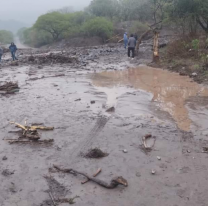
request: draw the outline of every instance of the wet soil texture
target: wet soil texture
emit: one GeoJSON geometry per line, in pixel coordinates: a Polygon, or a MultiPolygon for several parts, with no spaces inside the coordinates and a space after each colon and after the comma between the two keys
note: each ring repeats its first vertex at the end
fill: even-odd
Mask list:
{"type": "Polygon", "coordinates": [[[5,67],[0,70],[1,82],[8,81],[17,82],[20,89],[17,93],[0,96],[0,123],[0,159],[1,163],[0,172],[0,206],[40,206],[53,205],[50,194],[56,199],[61,198],[71,198],[79,196],[75,201],[77,206],[107,206],[125,206],[130,205],[147,206],[151,205],[158,206],[164,205],[173,206],[206,206],[208,201],[207,193],[208,189],[207,179],[208,165],[208,154],[203,152],[203,147],[208,147],[207,108],[207,89],[193,82],[189,78],[165,71],[142,66],[136,67],[137,61],[128,60],[125,56],[125,51],[121,49],[109,56],[102,56],[95,61],[88,62],[88,66],[56,65],[38,67],[34,65],[12,67],[5,67]],[[29,124],[42,124],[56,127],[53,131],[41,132],[41,139],[54,139],[54,143],[50,145],[26,144],[28,145],[14,144],[10,145],[5,139],[17,139],[16,129],[7,121],[13,121],[24,124],[25,118],[29,124]],[[87,179],[69,174],[56,173],[52,170],[53,164],[77,170],[92,175],[101,167],[102,172],[96,177],[108,182],[115,176],[123,176],[128,182],[128,187],[119,186],[112,190],[105,189],[91,182],[80,184],[87,179]],[[83,158],[79,153],[85,153],[93,148],[99,148],[110,154],[102,159],[83,158]],[[156,139],[152,152],[144,153],[142,138],[147,134],[152,134],[156,139]],[[115,108],[112,112],[106,112],[111,106],[115,108]]]}

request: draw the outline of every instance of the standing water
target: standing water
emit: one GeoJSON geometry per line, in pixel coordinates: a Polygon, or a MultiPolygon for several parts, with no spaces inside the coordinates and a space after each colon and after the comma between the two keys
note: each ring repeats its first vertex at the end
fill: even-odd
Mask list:
{"type": "Polygon", "coordinates": [[[208,97],[208,89],[194,82],[188,77],[180,76],[179,74],[170,72],[165,70],[157,69],[145,66],[139,66],[139,67],[126,70],[118,71],[106,71],[101,73],[97,73],[92,76],[93,83],[99,90],[103,91],[107,94],[108,98],[113,99],[111,94],[117,94],[114,99],[117,99],[117,96],[129,91],[124,89],[124,87],[131,87],[137,90],[142,90],[152,94],[153,96],[151,101],[156,103],[159,108],[164,111],[168,112],[173,118],[176,122],[179,128],[186,131],[190,130],[192,124],[192,120],[190,118],[188,109],[186,107],[186,101],[191,97],[208,97]],[[117,93],[114,91],[118,91],[117,93]]]}

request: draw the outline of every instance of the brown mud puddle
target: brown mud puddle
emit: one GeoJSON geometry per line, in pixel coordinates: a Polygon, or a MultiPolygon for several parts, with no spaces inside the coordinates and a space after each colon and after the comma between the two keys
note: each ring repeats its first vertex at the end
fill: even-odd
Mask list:
{"type": "Polygon", "coordinates": [[[115,103],[118,96],[123,94],[129,91],[130,89],[143,90],[152,94],[152,102],[155,102],[160,109],[169,113],[173,118],[176,122],[179,128],[186,131],[190,130],[192,123],[192,121],[189,116],[189,112],[186,106],[186,101],[191,97],[208,97],[208,89],[194,82],[188,77],[181,76],[178,74],[169,72],[165,70],[157,69],[145,66],[138,66],[140,67],[119,71],[107,71],[100,73],[95,73],[92,77],[92,83],[100,90],[106,93],[108,97],[107,104],[109,101],[109,99],[115,103]],[[120,91],[116,93],[111,91],[120,91]],[[115,88],[121,88],[116,90],[115,88]],[[126,89],[123,88],[126,87],[126,89]]]}

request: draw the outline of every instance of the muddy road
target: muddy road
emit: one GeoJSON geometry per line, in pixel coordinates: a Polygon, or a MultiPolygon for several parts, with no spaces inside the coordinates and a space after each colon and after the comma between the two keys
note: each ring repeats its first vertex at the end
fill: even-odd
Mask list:
{"type": "Polygon", "coordinates": [[[199,85],[188,78],[164,70],[151,68],[140,64],[150,61],[142,52],[139,59],[129,60],[125,57],[125,50],[121,48],[104,48],[94,47],[87,50],[70,51],[73,56],[78,56],[78,63],[40,63],[25,60],[31,54],[35,56],[42,55],[40,50],[23,50],[18,66],[10,66],[10,62],[6,60],[0,70],[1,84],[7,81],[19,82],[20,91],[14,94],[0,95],[0,118],[1,122],[0,131],[0,159],[1,163],[0,172],[0,206],[39,206],[54,205],[59,198],[72,198],[79,195],[74,204],[80,206],[107,206],[125,206],[130,205],[147,206],[151,205],[158,206],[162,205],[175,206],[207,206],[208,199],[207,195],[208,189],[207,173],[208,167],[208,155],[203,148],[208,146],[208,130],[207,126],[208,102],[208,90],[205,86],[199,85]],[[24,124],[25,120],[30,124],[35,123],[55,127],[54,131],[41,131],[41,139],[54,139],[54,144],[39,144],[35,143],[23,144],[9,144],[8,139],[17,139],[18,135],[13,132],[19,130],[8,122],[13,121],[24,124]],[[96,177],[109,183],[114,176],[123,176],[128,182],[128,187],[119,186],[112,190],[104,188],[92,182],[80,184],[86,178],[69,174],[59,173],[52,168],[54,164],[67,168],[71,168],[92,175],[98,168],[102,168],[102,172],[96,177]],[[100,159],[85,159],[82,154],[96,147],[110,155],[100,159]],[[147,134],[152,134],[156,139],[154,146],[150,152],[146,152],[143,146],[142,137],[147,134]],[[110,112],[105,112],[111,107],[115,108],[110,112]]]}

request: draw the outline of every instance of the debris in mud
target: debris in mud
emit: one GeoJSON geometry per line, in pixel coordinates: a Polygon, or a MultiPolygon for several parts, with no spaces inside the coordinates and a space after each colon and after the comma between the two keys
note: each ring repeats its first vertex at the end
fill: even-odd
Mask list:
{"type": "Polygon", "coordinates": [[[66,54],[51,53],[49,54],[44,54],[32,56],[32,55],[27,58],[26,61],[35,63],[40,64],[48,63],[47,64],[59,63],[63,64],[64,63],[76,63],[78,62],[78,58],[75,56],[69,56],[66,54]]]}
{"type": "Polygon", "coordinates": [[[19,63],[16,61],[14,61],[10,63],[10,66],[19,66],[19,63]]]}
{"type": "MultiPolygon", "coordinates": [[[[100,167],[95,174],[92,176],[94,177],[98,176],[101,172],[102,170],[100,167]]],[[[91,180],[88,179],[82,182],[80,183],[85,184],[91,180]]]]}
{"type": "Polygon", "coordinates": [[[54,141],[53,139],[45,140],[40,140],[40,136],[38,132],[38,130],[53,130],[54,128],[54,127],[36,126],[24,126],[20,124],[14,122],[10,122],[10,124],[13,124],[17,127],[21,129],[21,134],[19,131],[19,139],[14,139],[16,140],[10,139],[11,140],[5,139],[8,140],[10,144],[17,143],[28,143],[32,142],[45,143],[50,143],[54,141]],[[27,139],[28,140],[23,140],[23,139],[27,139]]]}
{"type": "Polygon", "coordinates": [[[150,134],[145,135],[143,138],[142,136],[142,141],[143,143],[142,148],[145,152],[149,152],[152,151],[152,150],[154,146],[156,141],[156,137],[155,137],[150,134]],[[146,141],[148,141],[146,140],[151,138],[153,138],[153,144],[150,146],[148,146],[146,141]]]}
{"type": "Polygon", "coordinates": [[[65,173],[69,173],[75,175],[77,175],[78,174],[83,176],[97,184],[105,188],[109,189],[113,189],[117,187],[118,185],[122,185],[126,187],[128,186],[128,184],[127,180],[122,177],[123,176],[113,178],[110,182],[111,183],[106,183],[105,181],[92,177],[91,177],[86,174],[82,172],[79,172],[73,169],[63,169],[58,166],[54,165],[53,165],[56,170],[57,168],[57,171],[65,173]]]}
{"type": "Polygon", "coordinates": [[[2,171],[2,175],[5,176],[9,176],[14,174],[14,171],[11,171],[7,169],[6,169],[2,171]]]}
{"type": "Polygon", "coordinates": [[[108,156],[109,154],[104,152],[98,148],[93,148],[95,149],[90,149],[87,153],[83,154],[83,153],[80,155],[86,158],[102,158],[108,156]]]}
{"type": "Polygon", "coordinates": [[[54,139],[42,140],[32,141],[34,140],[23,140],[15,139],[17,140],[8,139],[4,139],[6,140],[10,143],[8,144],[16,144],[14,143],[19,144],[17,143],[22,144],[34,143],[39,144],[49,144],[54,142],[54,139]]]}
{"type": "Polygon", "coordinates": [[[208,153],[208,147],[203,147],[203,153],[208,153]]]}
{"type": "Polygon", "coordinates": [[[1,92],[0,93],[1,94],[2,93],[3,94],[9,94],[13,93],[18,92],[20,88],[19,87],[17,82],[6,82],[6,83],[0,86],[0,91],[3,91],[1,92]]]}
{"type": "Polygon", "coordinates": [[[95,101],[93,100],[89,103],[94,104],[95,104],[95,101]]]}
{"type": "Polygon", "coordinates": [[[152,175],[155,175],[156,173],[155,169],[154,171],[153,169],[151,172],[152,175]]]}
{"type": "Polygon", "coordinates": [[[8,159],[5,155],[2,159],[4,161],[8,159]]]}
{"type": "Polygon", "coordinates": [[[71,206],[71,204],[75,204],[76,203],[75,200],[76,199],[81,197],[79,196],[76,195],[76,196],[72,198],[67,198],[59,199],[55,202],[62,203],[69,203],[71,206]]]}
{"type": "Polygon", "coordinates": [[[160,155],[159,157],[158,155],[157,158],[160,162],[161,158],[160,155]]]}
{"type": "Polygon", "coordinates": [[[114,112],[115,112],[115,107],[114,106],[109,108],[105,111],[107,112],[111,112],[109,113],[114,112]]]}
{"type": "Polygon", "coordinates": [[[73,101],[81,101],[81,98],[77,99],[73,101]]]}

